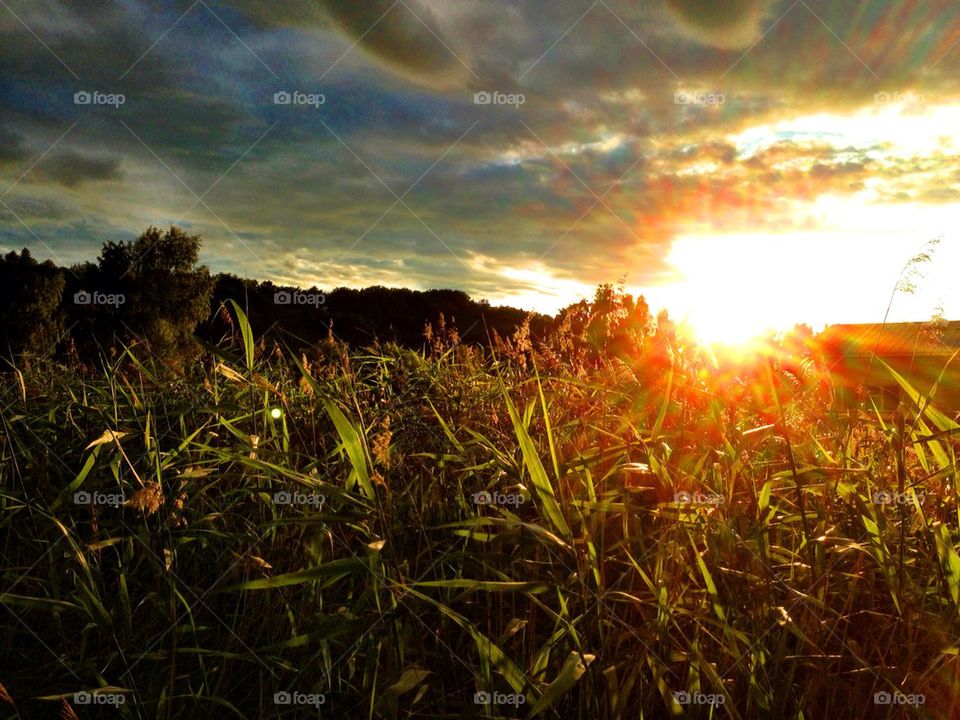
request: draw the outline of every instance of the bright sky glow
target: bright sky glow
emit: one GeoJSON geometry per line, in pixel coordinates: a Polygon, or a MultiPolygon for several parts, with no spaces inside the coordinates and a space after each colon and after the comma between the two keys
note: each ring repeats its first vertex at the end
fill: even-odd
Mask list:
{"type": "MultiPolygon", "coordinates": [[[[740,343],[768,330],[785,330],[802,321],[817,330],[833,322],[881,322],[905,264],[924,247],[920,240],[906,253],[904,244],[880,236],[845,232],[807,232],[780,235],[737,235],[722,237],[681,237],[675,241],[667,259],[682,277],[678,282],[644,291],[653,306],[668,307],[675,318],[687,321],[701,339],[713,342],[740,343]]],[[[960,266],[960,243],[944,239],[935,251],[932,262],[918,265],[914,293],[897,292],[890,312],[890,321],[929,319],[941,306],[948,317],[960,317],[960,288],[947,268],[960,266]]]]}
{"type": "Polygon", "coordinates": [[[919,99],[915,102],[896,102],[871,106],[847,115],[821,113],[794,118],[767,125],[753,127],[729,138],[743,154],[750,155],[775,143],[785,141],[826,143],[838,149],[853,148],[867,149],[884,146],[878,156],[905,157],[928,156],[956,148],[960,137],[960,104],[928,106],[921,103],[922,96],[913,96],[919,99]]]}
{"type": "MultiPolygon", "coordinates": [[[[876,203],[878,183],[867,183],[862,191],[848,195],[821,195],[812,202],[796,201],[795,214],[810,230],[768,233],[680,234],[673,242],[666,261],[681,277],[674,283],[642,290],[653,305],[666,307],[679,319],[685,319],[701,338],[714,342],[740,343],[769,330],[785,330],[802,321],[817,329],[833,322],[881,322],[905,264],[932,239],[941,238],[930,262],[915,266],[913,293],[897,292],[890,313],[890,320],[925,320],[941,310],[947,318],[960,317],[960,287],[953,269],[960,267],[960,237],[944,231],[956,225],[951,219],[960,216],[960,203],[876,203]]],[[[956,149],[960,135],[960,105],[926,107],[921,96],[913,94],[904,101],[881,104],[850,115],[818,114],[753,128],[730,138],[743,155],[751,155],[779,141],[822,142],[839,148],[868,150],[877,160],[893,157],[929,158],[956,149]]]]}

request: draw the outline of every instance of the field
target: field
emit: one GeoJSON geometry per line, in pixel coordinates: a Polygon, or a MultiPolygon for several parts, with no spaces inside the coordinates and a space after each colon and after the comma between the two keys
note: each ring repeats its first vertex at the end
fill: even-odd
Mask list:
{"type": "Polygon", "coordinates": [[[439,331],[421,353],[389,344],[351,351],[332,340],[302,354],[260,343],[235,305],[232,336],[175,372],[131,346],[94,370],[39,362],[4,374],[0,436],[0,494],[3,638],[0,653],[0,717],[251,718],[408,718],[509,717],[579,718],[959,718],[960,587],[956,477],[957,424],[903,381],[907,402],[894,414],[831,411],[829,382],[810,357],[791,364],[771,355],[744,373],[718,367],[674,337],[642,356],[593,362],[535,350],[522,336],[477,349],[439,331]]]}

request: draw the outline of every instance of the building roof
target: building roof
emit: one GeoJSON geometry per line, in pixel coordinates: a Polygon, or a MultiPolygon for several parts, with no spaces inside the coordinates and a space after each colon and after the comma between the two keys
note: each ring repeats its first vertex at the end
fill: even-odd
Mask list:
{"type": "Polygon", "coordinates": [[[857,357],[875,354],[879,357],[948,357],[960,348],[960,321],[939,321],[922,323],[852,324],[827,326],[818,336],[819,345],[827,355],[857,357]]]}

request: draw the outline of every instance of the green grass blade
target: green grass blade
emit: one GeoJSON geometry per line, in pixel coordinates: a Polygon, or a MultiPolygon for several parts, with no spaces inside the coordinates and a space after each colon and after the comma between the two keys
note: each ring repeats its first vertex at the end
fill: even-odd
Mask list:
{"type": "Polygon", "coordinates": [[[264,590],[295,585],[322,580],[326,586],[352,574],[362,574],[368,567],[367,559],[361,558],[345,558],[328,562],[313,568],[309,568],[294,572],[246,582],[227,589],[254,590],[264,590]]]}
{"type": "Polygon", "coordinates": [[[360,433],[343,413],[332,401],[324,399],[323,404],[336,429],[353,469],[353,475],[359,484],[364,496],[372,500],[376,496],[372,484],[366,450],[360,433]]]}
{"type": "Polygon", "coordinates": [[[248,371],[252,371],[254,366],[255,353],[254,352],[254,335],[248,317],[240,307],[233,299],[227,300],[232,307],[236,316],[238,324],[240,328],[243,342],[245,366],[248,371]]]}
{"type": "Polygon", "coordinates": [[[575,685],[596,657],[590,654],[582,655],[576,652],[571,652],[565,660],[555,679],[550,683],[541,696],[531,707],[527,717],[533,718],[543,713],[550,708],[575,685]]]}
{"type": "Polygon", "coordinates": [[[505,388],[503,392],[514,430],[519,442],[525,465],[530,476],[533,488],[537,495],[543,513],[560,535],[567,540],[571,540],[571,532],[563,515],[552,486],[533,442],[505,388]]]}

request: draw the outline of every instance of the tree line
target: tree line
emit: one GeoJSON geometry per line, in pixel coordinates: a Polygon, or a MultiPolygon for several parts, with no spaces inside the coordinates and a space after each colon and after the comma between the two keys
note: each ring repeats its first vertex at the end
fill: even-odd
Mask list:
{"type": "Polygon", "coordinates": [[[216,343],[232,330],[225,302],[232,300],[245,309],[257,338],[299,350],[330,338],[359,348],[384,341],[416,349],[429,347],[439,331],[461,343],[484,345],[511,341],[513,349],[554,336],[559,350],[566,341],[572,353],[606,352],[612,345],[633,343],[654,324],[643,297],[635,299],[607,285],[599,287],[595,298],[571,305],[555,317],[474,301],[463,291],[444,289],[423,291],[377,287],[324,291],[314,287],[306,289],[222,274],[213,274],[199,262],[202,238],[175,226],[165,230],[151,226],[133,241],[105,242],[96,260],[62,268],[49,260],[40,262],[26,249],[0,256],[0,355],[14,361],[44,356],[84,363],[111,356],[130,343],[145,344],[154,356],[165,359],[190,357],[203,342],[216,343]]]}

